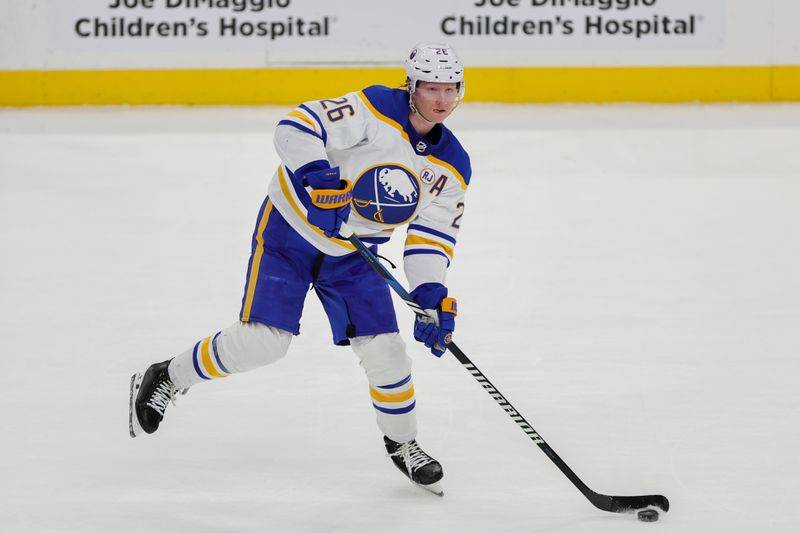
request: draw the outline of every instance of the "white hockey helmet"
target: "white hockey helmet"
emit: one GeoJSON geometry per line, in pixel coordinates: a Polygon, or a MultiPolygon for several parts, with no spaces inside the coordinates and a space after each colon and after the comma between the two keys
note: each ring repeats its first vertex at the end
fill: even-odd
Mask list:
{"type": "Polygon", "coordinates": [[[458,91],[457,100],[462,99],[465,91],[464,76],[464,68],[455,51],[447,44],[433,44],[421,43],[414,47],[405,63],[408,89],[411,95],[415,91],[418,81],[423,81],[437,83],[457,83],[458,91]]]}

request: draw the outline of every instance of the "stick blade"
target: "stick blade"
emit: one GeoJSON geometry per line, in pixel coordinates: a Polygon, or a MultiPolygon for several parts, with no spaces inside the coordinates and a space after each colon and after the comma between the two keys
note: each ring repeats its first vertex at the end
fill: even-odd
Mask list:
{"type": "Polygon", "coordinates": [[[664,495],[648,495],[644,496],[610,496],[610,506],[609,511],[622,513],[633,512],[647,508],[656,507],[666,512],[669,510],[669,501],[664,495]]]}

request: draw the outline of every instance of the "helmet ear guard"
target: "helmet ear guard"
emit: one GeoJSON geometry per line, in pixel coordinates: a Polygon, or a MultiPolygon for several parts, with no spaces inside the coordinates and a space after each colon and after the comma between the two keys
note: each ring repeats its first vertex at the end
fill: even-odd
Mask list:
{"type": "Polygon", "coordinates": [[[423,43],[415,46],[405,63],[409,94],[413,94],[419,81],[423,81],[435,83],[456,83],[458,91],[457,100],[461,100],[465,94],[464,73],[464,68],[455,51],[447,44],[427,44],[423,43]]]}

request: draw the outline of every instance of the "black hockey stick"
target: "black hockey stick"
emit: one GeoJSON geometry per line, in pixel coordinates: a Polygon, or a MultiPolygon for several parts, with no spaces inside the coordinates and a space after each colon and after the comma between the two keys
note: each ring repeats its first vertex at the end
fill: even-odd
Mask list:
{"type": "MultiPolygon", "coordinates": [[[[594,506],[603,511],[619,513],[633,512],[644,509],[656,507],[664,511],[669,511],[669,500],[662,495],[628,496],[611,496],[597,493],[589,488],[556,453],[537,432],[497,389],[453,341],[447,348],[463,366],[526,434],[553,462],[562,472],[594,506]]],[[[411,296],[361,240],[347,226],[343,224],[341,233],[386,281],[390,286],[418,316],[432,318],[414,301],[411,296]]]]}

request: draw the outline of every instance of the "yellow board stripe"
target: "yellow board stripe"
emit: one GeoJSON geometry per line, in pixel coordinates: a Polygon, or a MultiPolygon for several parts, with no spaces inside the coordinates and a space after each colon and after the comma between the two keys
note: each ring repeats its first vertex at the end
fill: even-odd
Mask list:
{"type": "MultiPolygon", "coordinates": [[[[375,83],[396,88],[405,78],[401,68],[333,68],[106,70],[0,70],[0,106],[75,105],[153,105],[172,104],[195,105],[238,105],[281,104],[292,105],[326,96],[338,96],[375,83]]],[[[559,102],[733,102],[800,101],[800,65],[762,66],[595,67],[470,67],[466,72],[469,87],[466,102],[548,103],[559,102]]]]}
{"type": "Polygon", "coordinates": [[[303,114],[295,110],[288,113],[288,116],[292,117],[297,118],[311,126],[314,131],[317,129],[315,123],[310,119],[303,114]]]}
{"type": "Polygon", "coordinates": [[[264,248],[263,233],[266,228],[272,209],[272,201],[268,200],[257,229],[256,239],[257,243],[254,251],[247,288],[245,303],[243,307],[241,320],[244,322],[249,322],[259,272],[264,248]]]}
{"type": "Polygon", "coordinates": [[[406,237],[405,246],[416,245],[426,245],[438,247],[445,251],[452,260],[453,254],[453,248],[445,245],[437,241],[414,235],[410,235],[406,237]]]}
{"type": "Polygon", "coordinates": [[[304,223],[317,233],[318,235],[327,240],[351,251],[355,251],[356,249],[353,245],[348,242],[338,239],[328,238],[323,231],[308,222],[306,217],[300,209],[291,194],[282,166],[279,166],[278,171],[279,184],[284,195],[292,208],[304,223]]]}
{"type": "Polygon", "coordinates": [[[388,117],[380,113],[371,103],[368,98],[364,95],[363,91],[359,91],[358,94],[359,97],[372,113],[375,117],[387,124],[396,129],[406,141],[409,141],[409,137],[400,124],[388,117]]]}
{"type": "Polygon", "coordinates": [[[209,351],[209,344],[211,340],[210,336],[203,340],[201,347],[202,360],[204,368],[209,375],[216,378],[222,378],[227,376],[218,372],[212,363],[209,351]]]}
{"type": "Polygon", "coordinates": [[[771,100],[776,101],[796,101],[800,100],[800,66],[777,66],[772,68],[772,91],[771,100]]]}
{"type": "Polygon", "coordinates": [[[377,401],[381,402],[398,403],[406,401],[410,399],[414,396],[414,388],[412,385],[408,390],[398,393],[386,393],[378,391],[370,386],[370,396],[377,401]]]}

